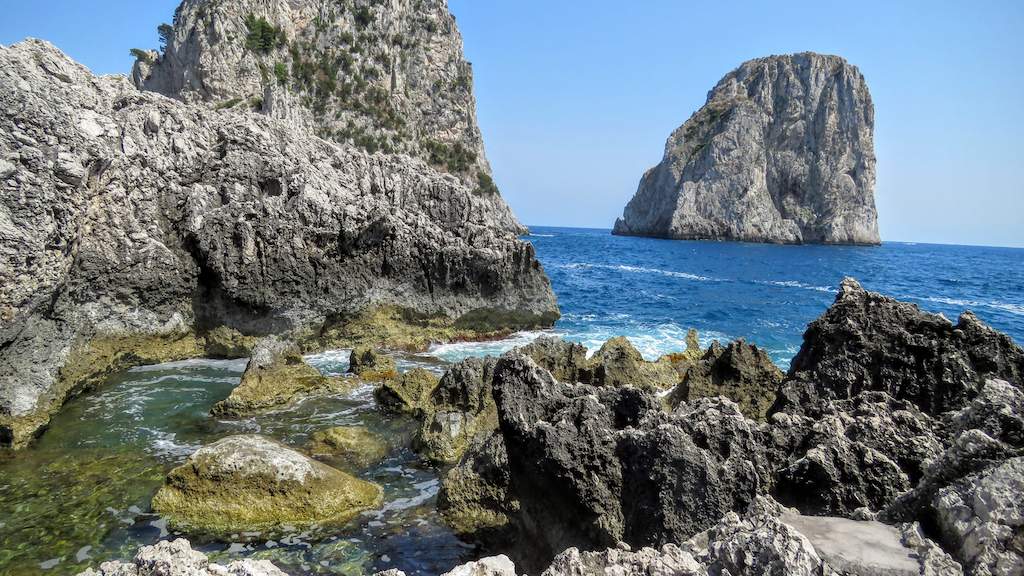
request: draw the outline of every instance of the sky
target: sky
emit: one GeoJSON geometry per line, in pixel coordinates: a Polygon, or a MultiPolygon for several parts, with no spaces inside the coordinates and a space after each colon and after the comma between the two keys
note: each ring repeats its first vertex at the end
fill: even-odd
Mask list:
{"type": "MultiPolygon", "coordinates": [[[[520,219],[526,224],[610,228],[635,191],[642,173],[661,159],[666,137],[704,103],[707,93],[722,76],[749,58],[808,50],[841,55],[862,70],[875,103],[877,172],[876,200],[883,240],[1014,246],[1024,246],[1024,57],[1024,1],[926,2],[796,0],[691,2],[663,0],[450,0],[474,67],[479,119],[496,182],[520,219]]],[[[132,63],[128,48],[157,46],[156,25],[170,21],[178,0],[39,0],[32,2],[0,0],[0,44],[9,44],[28,36],[46,38],[97,73],[127,73],[132,63]]]]}

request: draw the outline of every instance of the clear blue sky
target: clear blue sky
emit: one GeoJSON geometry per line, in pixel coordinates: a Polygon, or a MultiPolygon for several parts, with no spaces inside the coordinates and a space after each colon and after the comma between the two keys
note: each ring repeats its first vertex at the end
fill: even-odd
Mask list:
{"type": "MultiPolygon", "coordinates": [[[[746,59],[770,54],[811,50],[842,55],[861,69],[871,88],[876,108],[877,200],[884,240],[1024,246],[1024,3],[1009,1],[949,2],[844,1],[720,2],[573,0],[449,0],[465,37],[467,57],[474,63],[479,116],[497,183],[525,224],[610,227],[634,191],[642,172],[659,161],[667,135],[694,112],[720,77],[746,59]]],[[[25,2],[1,0],[0,43],[9,44],[28,35],[48,39],[98,73],[126,72],[131,66],[127,48],[156,46],[155,26],[170,19],[178,0],[66,0],[25,2]]]]}

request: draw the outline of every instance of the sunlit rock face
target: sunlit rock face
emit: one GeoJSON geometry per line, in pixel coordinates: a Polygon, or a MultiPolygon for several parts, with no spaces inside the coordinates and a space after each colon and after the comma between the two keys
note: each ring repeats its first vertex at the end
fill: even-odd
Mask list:
{"type": "Polygon", "coordinates": [[[874,110],[867,84],[858,69],[837,56],[802,53],[751,60],[725,76],[710,92],[706,104],[668,138],[662,162],[644,174],[637,191],[614,226],[614,234],[684,239],[715,239],[781,243],[880,244],[874,196],[876,168],[873,139],[874,110]]]}

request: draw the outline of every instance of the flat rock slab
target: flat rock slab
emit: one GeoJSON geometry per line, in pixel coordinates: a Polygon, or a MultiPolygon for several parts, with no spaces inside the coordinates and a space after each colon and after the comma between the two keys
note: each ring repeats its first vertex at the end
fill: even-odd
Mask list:
{"type": "Polygon", "coordinates": [[[859,521],[834,517],[818,517],[787,513],[782,516],[782,521],[801,532],[811,542],[819,556],[838,572],[862,576],[917,576],[920,572],[920,566],[914,551],[904,546],[900,531],[893,526],[874,521],[859,521]]]}

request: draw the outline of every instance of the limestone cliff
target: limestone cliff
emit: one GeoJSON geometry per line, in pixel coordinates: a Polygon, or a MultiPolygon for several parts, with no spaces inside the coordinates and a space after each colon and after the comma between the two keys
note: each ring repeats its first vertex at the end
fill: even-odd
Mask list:
{"type": "Polygon", "coordinates": [[[643,175],[637,192],[613,227],[615,234],[684,239],[716,239],[784,243],[876,244],[880,242],[874,198],[875,158],[873,143],[874,110],[866,82],[858,69],[837,56],[804,53],[751,60],[724,77],[708,95],[707,103],[668,138],[662,162],[643,175]]]}
{"type": "Polygon", "coordinates": [[[28,40],[0,50],[0,444],[24,445],[68,396],[98,382],[107,371],[136,364],[205,354],[204,336],[229,330],[247,336],[286,334],[309,347],[396,336],[405,345],[552,324],[558,313],[551,286],[530,245],[515,237],[521,228],[502,199],[405,155],[372,154],[317,138],[295,123],[237,108],[219,110],[139,90],[124,76],[96,77],[47,42],[28,40]]]}
{"type": "Polygon", "coordinates": [[[467,184],[489,191],[494,188],[475,114],[472,67],[463,56],[461,36],[445,0],[185,0],[176,12],[172,26],[161,31],[167,42],[163,51],[140,54],[132,77],[138,86],[188,101],[204,101],[215,107],[249,107],[269,115],[309,125],[323,138],[373,151],[400,152],[421,158],[438,168],[460,176],[467,184]]]}

